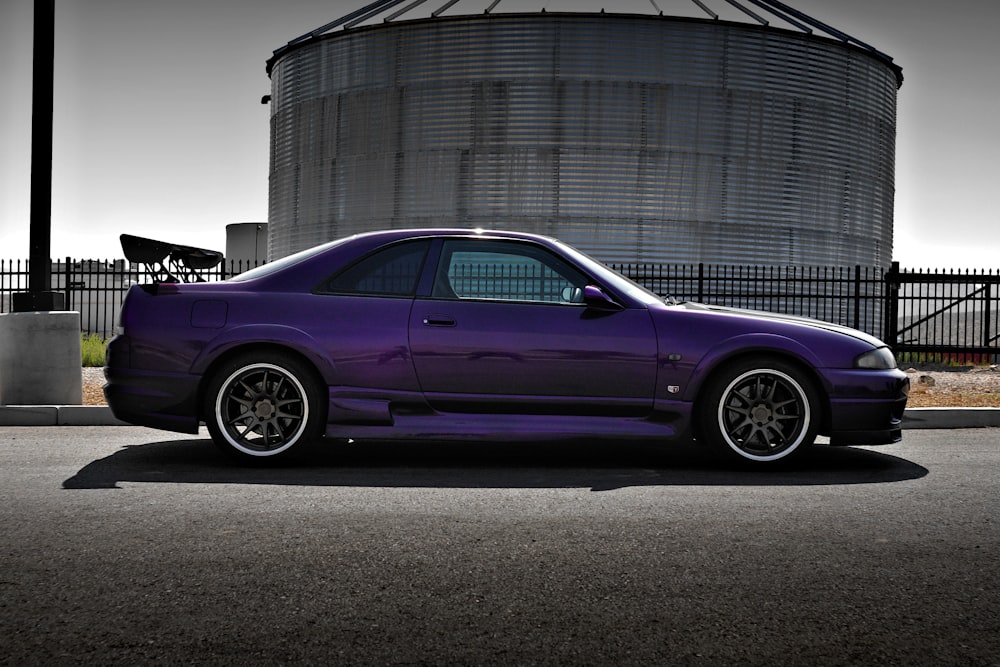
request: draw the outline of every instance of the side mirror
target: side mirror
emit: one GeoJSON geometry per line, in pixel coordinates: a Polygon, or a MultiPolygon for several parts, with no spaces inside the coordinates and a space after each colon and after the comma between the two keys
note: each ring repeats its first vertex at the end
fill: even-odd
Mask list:
{"type": "Polygon", "coordinates": [[[598,310],[609,311],[618,311],[623,310],[623,307],[606,294],[602,289],[594,285],[586,285],[583,290],[583,300],[587,307],[598,310]]]}

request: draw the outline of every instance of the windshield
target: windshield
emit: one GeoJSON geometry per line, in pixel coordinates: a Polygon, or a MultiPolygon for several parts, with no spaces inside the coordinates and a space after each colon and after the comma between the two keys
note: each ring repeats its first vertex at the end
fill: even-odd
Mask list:
{"type": "Polygon", "coordinates": [[[575,248],[562,244],[563,249],[575,259],[582,264],[604,284],[614,290],[626,294],[630,297],[645,304],[663,303],[663,298],[638,284],[623,275],[575,248]]]}

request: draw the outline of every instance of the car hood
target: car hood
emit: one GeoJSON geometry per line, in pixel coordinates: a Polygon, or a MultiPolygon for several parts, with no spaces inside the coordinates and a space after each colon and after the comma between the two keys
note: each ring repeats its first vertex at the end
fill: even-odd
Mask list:
{"type": "Polygon", "coordinates": [[[676,305],[687,310],[707,312],[749,317],[810,327],[849,336],[869,344],[876,348],[885,346],[884,342],[877,338],[861,331],[845,326],[805,317],[769,312],[727,307],[691,302],[685,302],[676,305]]]}

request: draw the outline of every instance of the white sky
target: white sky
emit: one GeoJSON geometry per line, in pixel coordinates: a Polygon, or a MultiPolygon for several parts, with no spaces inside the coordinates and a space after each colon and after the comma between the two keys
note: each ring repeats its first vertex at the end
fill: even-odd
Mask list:
{"type": "MultiPolygon", "coordinates": [[[[224,249],[226,224],[267,220],[269,129],[269,108],[259,101],[271,88],[263,66],[275,48],[364,4],[362,0],[57,0],[52,242],[52,257],[97,258],[122,257],[117,235],[128,233],[219,250],[224,249]]],[[[787,0],[788,4],[890,54],[903,69],[905,80],[898,98],[897,156],[894,257],[905,267],[1000,269],[1000,219],[993,192],[999,169],[992,153],[1000,147],[1000,124],[992,117],[1000,108],[1000,48],[994,34],[1000,6],[973,0],[944,2],[885,0],[787,0]]],[[[0,0],[0,61],[4,67],[4,102],[0,107],[0,258],[28,257],[32,0],[0,0]]],[[[683,0],[656,0],[666,14],[699,15],[696,6],[683,0]]],[[[583,0],[537,0],[550,11],[587,9],[583,0]]],[[[646,0],[603,0],[618,11],[650,10],[646,0]]],[[[473,0],[465,0],[448,12],[454,14],[473,0]]]]}

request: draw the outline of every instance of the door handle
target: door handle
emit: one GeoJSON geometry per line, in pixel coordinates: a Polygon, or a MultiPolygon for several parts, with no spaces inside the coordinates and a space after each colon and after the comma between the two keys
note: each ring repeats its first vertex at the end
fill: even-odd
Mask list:
{"type": "Polygon", "coordinates": [[[456,321],[453,317],[446,315],[427,315],[423,320],[423,324],[427,326],[442,327],[452,327],[456,326],[456,321]]]}

